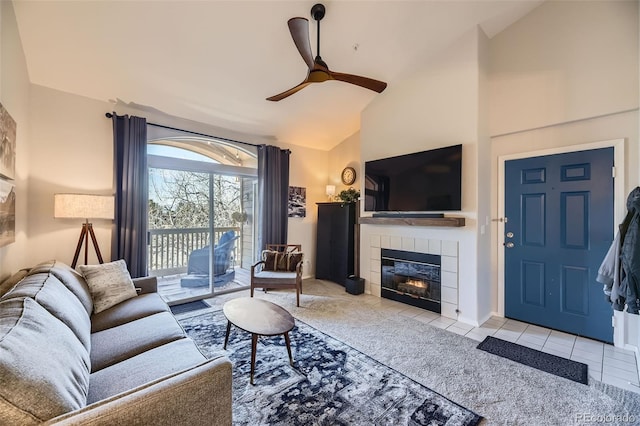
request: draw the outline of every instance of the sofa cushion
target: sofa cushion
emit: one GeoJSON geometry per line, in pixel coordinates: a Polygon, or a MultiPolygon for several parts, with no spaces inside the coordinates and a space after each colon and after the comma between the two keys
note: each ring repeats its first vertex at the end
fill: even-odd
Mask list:
{"type": "MultiPolygon", "coordinates": [[[[87,401],[88,405],[120,393],[176,373],[184,369],[191,368],[207,361],[197,348],[192,340],[187,337],[155,348],[91,374],[91,381],[87,401]]],[[[210,397],[215,398],[215,394],[210,397]]]]}
{"type": "Polygon", "coordinates": [[[29,275],[40,273],[49,273],[57,278],[80,300],[88,314],[92,314],[93,308],[92,297],[86,282],[83,276],[69,266],[59,261],[51,260],[37,265],[29,271],[29,275]]]}
{"type": "Polygon", "coordinates": [[[0,297],[1,297],[10,290],[21,280],[29,273],[29,269],[22,269],[17,272],[4,280],[0,284],[0,297]]]}
{"type": "Polygon", "coordinates": [[[86,265],[77,267],[83,275],[89,287],[92,296],[94,313],[99,313],[123,301],[138,296],[124,260],[117,260],[117,261],[96,265],[86,265]]]}
{"type": "Polygon", "coordinates": [[[102,312],[92,315],[91,320],[91,331],[96,332],[121,325],[147,316],[162,312],[169,312],[170,308],[168,306],[157,293],[152,293],[148,294],[143,294],[131,299],[122,302],[102,312]]]}
{"type": "Polygon", "coordinates": [[[95,372],[114,364],[153,348],[185,337],[184,331],[170,312],[164,312],[149,316],[115,327],[91,334],[91,371],[95,372]]]}
{"type": "Polygon", "coordinates": [[[81,303],[71,292],[67,287],[54,276],[44,273],[39,273],[27,276],[22,281],[3,297],[3,300],[28,297],[33,299],[73,331],[76,336],[88,352],[91,343],[90,336],[91,325],[89,316],[81,303]]]}
{"type": "Polygon", "coordinates": [[[36,424],[72,410],[80,409],[85,406],[89,385],[89,355],[70,329],[31,298],[5,300],[0,302],[0,424],[36,424]]]}

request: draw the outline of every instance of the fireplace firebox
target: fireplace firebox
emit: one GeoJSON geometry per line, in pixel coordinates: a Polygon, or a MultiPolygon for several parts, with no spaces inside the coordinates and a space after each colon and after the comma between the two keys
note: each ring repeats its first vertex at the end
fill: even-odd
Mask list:
{"type": "Polygon", "coordinates": [[[441,314],[441,257],[436,255],[388,249],[381,249],[381,295],[386,298],[398,301],[435,312],[441,314]]]}

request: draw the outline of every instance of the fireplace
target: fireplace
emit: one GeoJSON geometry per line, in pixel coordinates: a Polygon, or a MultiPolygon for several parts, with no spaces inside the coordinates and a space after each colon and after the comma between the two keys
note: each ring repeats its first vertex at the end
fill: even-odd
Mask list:
{"type": "Polygon", "coordinates": [[[435,312],[441,314],[441,257],[437,255],[387,249],[381,249],[381,296],[435,312]]]}

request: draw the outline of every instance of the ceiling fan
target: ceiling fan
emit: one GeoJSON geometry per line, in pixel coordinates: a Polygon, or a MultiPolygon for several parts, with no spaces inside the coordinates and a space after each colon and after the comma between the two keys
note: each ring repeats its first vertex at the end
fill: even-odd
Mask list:
{"type": "Polygon", "coordinates": [[[292,88],[279,94],[266,98],[270,101],[279,101],[297,92],[312,83],[320,83],[329,80],[336,80],[345,82],[360,86],[374,91],[380,93],[387,87],[387,83],[380,81],[360,76],[331,71],[322,59],[320,55],[320,22],[323,18],[325,14],[325,8],[323,4],[315,4],[311,10],[311,15],[317,22],[317,55],[314,60],[312,52],[309,35],[309,23],[308,19],[300,17],[291,18],[288,22],[289,29],[294,42],[299,52],[309,69],[307,76],[303,82],[292,88]]]}

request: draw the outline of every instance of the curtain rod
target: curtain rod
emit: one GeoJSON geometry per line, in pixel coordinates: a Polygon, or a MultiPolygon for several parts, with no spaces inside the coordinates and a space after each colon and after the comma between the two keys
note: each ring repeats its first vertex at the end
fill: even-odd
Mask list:
{"type": "MultiPolygon", "coordinates": [[[[215,136],[197,132],[177,128],[163,125],[154,123],[147,122],[146,124],[149,125],[166,129],[179,131],[200,136],[216,139],[228,142],[237,143],[255,147],[260,147],[260,144],[255,144],[247,142],[239,141],[227,138],[215,136]]],[[[113,114],[109,112],[105,113],[106,118],[112,118],[113,114]]]]}

